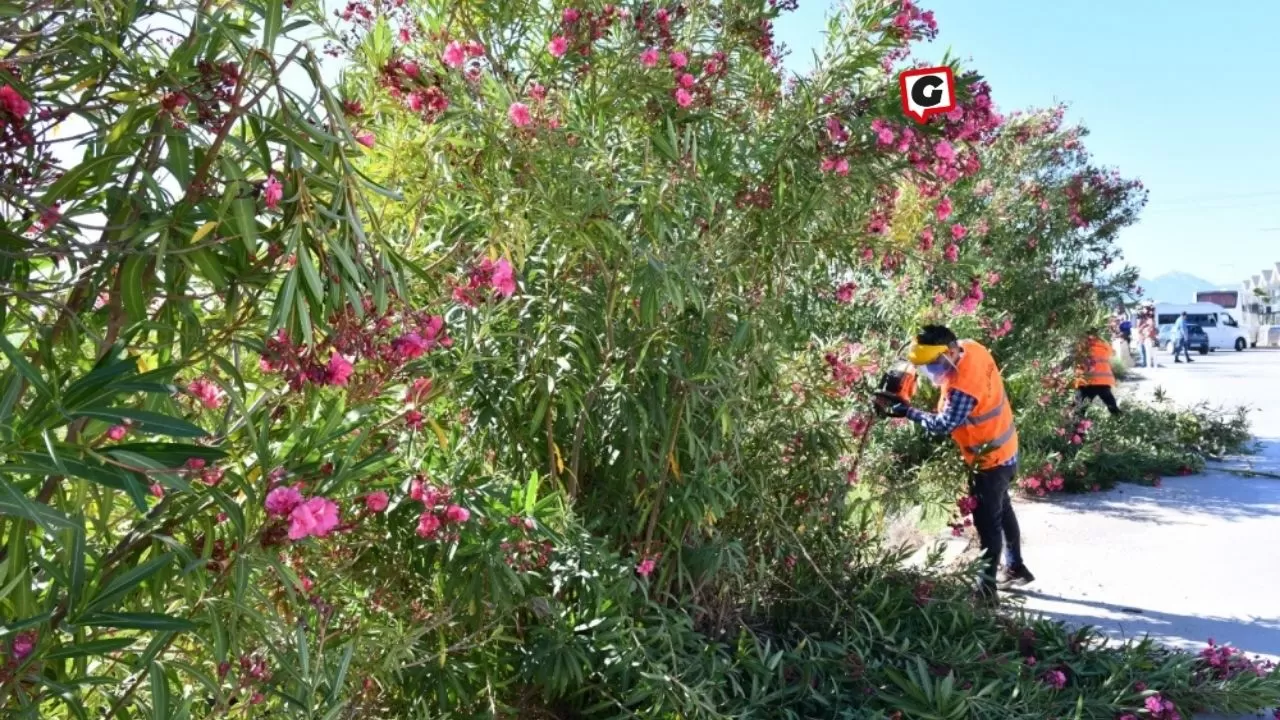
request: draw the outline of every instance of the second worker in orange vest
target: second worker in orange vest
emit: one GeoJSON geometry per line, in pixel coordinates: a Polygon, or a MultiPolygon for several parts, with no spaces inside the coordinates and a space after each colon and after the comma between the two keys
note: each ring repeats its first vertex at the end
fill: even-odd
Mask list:
{"type": "Polygon", "coordinates": [[[942,391],[936,413],[928,413],[898,402],[883,409],[890,415],[909,418],[932,434],[950,434],[970,469],[969,491],[978,501],[973,513],[973,524],[978,533],[987,564],[977,590],[981,600],[996,600],[997,586],[1022,585],[1035,579],[1022,560],[1019,529],[1008,489],[1017,471],[1018,439],[1012,412],[998,367],[987,349],[975,341],[958,339],[950,329],[939,325],[927,325],[916,335],[908,360],[942,391]],[[997,574],[1002,547],[1007,543],[1006,566],[997,574]]]}
{"type": "Polygon", "coordinates": [[[1096,335],[1088,336],[1077,351],[1079,357],[1083,358],[1076,368],[1076,394],[1074,402],[1077,413],[1082,413],[1085,407],[1095,398],[1101,399],[1112,416],[1122,414],[1112,390],[1115,385],[1115,379],[1111,361],[1113,354],[1112,346],[1096,335]]]}

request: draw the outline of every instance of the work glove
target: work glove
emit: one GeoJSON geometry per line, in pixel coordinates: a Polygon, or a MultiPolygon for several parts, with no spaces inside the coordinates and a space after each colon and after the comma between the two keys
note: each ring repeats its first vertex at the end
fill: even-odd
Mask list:
{"type": "Polygon", "coordinates": [[[891,395],[886,393],[879,393],[875,399],[875,406],[878,413],[883,417],[887,417],[902,418],[907,416],[908,405],[895,395],[891,395]]]}

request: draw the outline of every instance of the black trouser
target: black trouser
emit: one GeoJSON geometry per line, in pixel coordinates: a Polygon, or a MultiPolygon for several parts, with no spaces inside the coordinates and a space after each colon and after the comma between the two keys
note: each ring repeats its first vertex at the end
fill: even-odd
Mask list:
{"type": "Polygon", "coordinates": [[[1121,412],[1110,386],[1100,385],[1087,385],[1077,389],[1074,403],[1077,414],[1082,413],[1087,405],[1095,398],[1101,399],[1111,415],[1119,415],[1121,412]]]}
{"type": "Polygon", "coordinates": [[[1019,528],[1009,493],[1009,486],[1016,473],[1017,461],[1006,465],[973,473],[970,482],[970,493],[977,498],[978,504],[973,513],[973,522],[980,539],[985,564],[982,582],[988,589],[994,590],[1003,543],[1008,543],[1008,565],[1022,564],[1019,528]]]}

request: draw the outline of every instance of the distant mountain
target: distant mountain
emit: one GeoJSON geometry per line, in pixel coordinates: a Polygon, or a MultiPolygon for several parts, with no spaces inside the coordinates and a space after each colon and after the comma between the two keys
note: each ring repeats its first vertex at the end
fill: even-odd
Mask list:
{"type": "Polygon", "coordinates": [[[1184,272],[1170,272],[1151,279],[1140,278],[1137,285],[1143,289],[1143,297],[1159,302],[1188,303],[1193,301],[1194,293],[1201,291],[1216,289],[1220,286],[1202,278],[1184,272]]]}

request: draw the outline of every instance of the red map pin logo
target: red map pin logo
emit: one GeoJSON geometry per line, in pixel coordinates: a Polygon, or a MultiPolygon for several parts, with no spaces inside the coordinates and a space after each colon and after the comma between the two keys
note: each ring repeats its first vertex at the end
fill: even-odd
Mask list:
{"type": "Polygon", "coordinates": [[[948,66],[906,70],[900,74],[899,81],[904,113],[922,124],[935,115],[948,113],[956,108],[956,94],[953,70],[948,66]]]}

